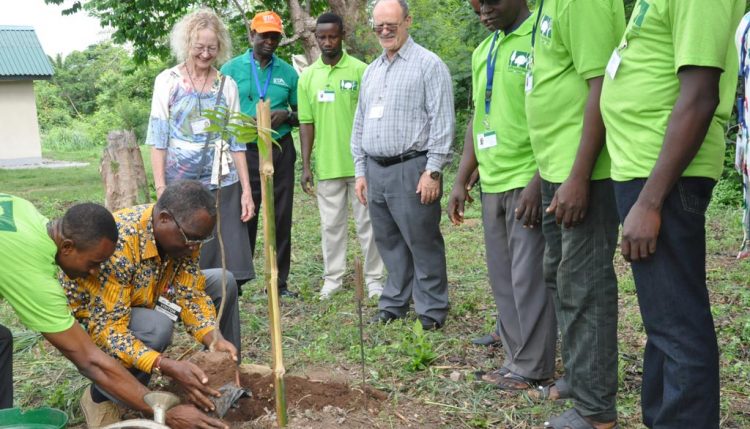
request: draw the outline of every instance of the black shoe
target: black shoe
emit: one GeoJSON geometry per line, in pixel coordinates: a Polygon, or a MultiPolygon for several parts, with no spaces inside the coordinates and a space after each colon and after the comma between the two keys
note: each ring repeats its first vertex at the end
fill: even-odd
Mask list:
{"type": "Polygon", "coordinates": [[[286,287],[280,287],[278,291],[278,293],[280,297],[291,298],[296,298],[300,295],[296,292],[294,292],[290,290],[286,287]]]}
{"type": "Polygon", "coordinates": [[[392,321],[402,318],[388,311],[384,310],[379,310],[369,321],[370,324],[375,324],[379,323],[386,324],[392,321]]]}
{"type": "Polygon", "coordinates": [[[496,346],[501,346],[502,342],[500,336],[495,332],[476,338],[472,339],[472,343],[476,345],[487,346],[487,347],[496,346]]]}
{"type": "Polygon", "coordinates": [[[422,326],[423,330],[427,331],[432,330],[437,330],[442,328],[443,324],[435,320],[428,316],[420,315],[418,318],[422,326]]]}

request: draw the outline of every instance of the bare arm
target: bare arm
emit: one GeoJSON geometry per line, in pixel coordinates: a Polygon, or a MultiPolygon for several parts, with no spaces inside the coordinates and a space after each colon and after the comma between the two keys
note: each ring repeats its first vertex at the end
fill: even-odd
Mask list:
{"type": "Polygon", "coordinates": [[[167,149],[158,149],[155,147],[151,147],[151,163],[154,180],[154,184],[158,199],[166,186],[165,168],[166,162],[166,157],[167,149]]]}
{"type": "Polygon", "coordinates": [[[472,200],[468,192],[471,185],[469,182],[473,171],[478,167],[478,163],[474,149],[473,134],[473,118],[468,122],[464,140],[463,152],[452,190],[450,194],[447,209],[449,218],[454,225],[458,225],[462,223],[464,219],[464,207],[466,201],[472,202],[472,200]]]}
{"type": "Polygon", "coordinates": [[[664,200],[695,156],[703,143],[715,111],[719,103],[719,83],[721,72],[719,68],[701,67],[682,67],[677,74],[680,84],[680,92],[673,109],[666,131],[662,148],[656,163],[637,200],[623,222],[621,252],[627,260],[635,261],[646,258],[655,252],[661,221],[661,210],[664,200]]]}
{"type": "Polygon", "coordinates": [[[255,211],[248,171],[245,153],[240,151],[241,152],[231,152],[232,158],[234,162],[241,186],[242,191],[241,198],[241,220],[245,222],[249,221],[255,215],[255,211]]]}
{"type": "Polygon", "coordinates": [[[550,213],[555,213],[557,223],[569,227],[577,225],[585,218],[588,206],[590,178],[594,167],[605,142],[605,130],[599,106],[603,77],[588,79],[589,93],[584,111],[582,135],[574,163],[569,176],[558,189],[546,211],[550,213]]]}
{"type": "Polygon", "coordinates": [[[312,187],[313,189],[313,175],[310,167],[311,159],[311,154],[313,146],[315,129],[314,124],[310,123],[303,124],[300,124],[299,128],[301,153],[303,162],[303,170],[300,181],[303,191],[313,196],[312,187]]]}

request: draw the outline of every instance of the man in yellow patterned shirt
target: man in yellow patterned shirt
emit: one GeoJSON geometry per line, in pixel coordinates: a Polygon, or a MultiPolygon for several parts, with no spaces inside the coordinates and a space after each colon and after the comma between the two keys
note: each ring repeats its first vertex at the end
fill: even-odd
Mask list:
{"type": "MultiPolygon", "coordinates": [[[[217,331],[216,326],[216,312],[222,300],[221,269],[200,271],[198,263],[201,243],[210,239],[216,220],[215,199],[198,181],[179,181],[167,187],[155,205],[142,205],[115,212],[119,236],[114,254],[102,265],[98,274],[74,280],[62,275],[61,280],[76,318],[85,326],[95,343],[106,352],[116,358],[143,383],[147,384],[152,374],[164,374],[179,382],[195,404],[205,409],[213,409],[208,396],[218,396],[219,392],[208,387],[206,375],[195,364],[168,358],[162,353],[171,342],[174,323],[180,321],[197,341],[216,350],[229,352],[235,360],[239,354],[240,336],[236,281],[227,271],[226,305],[217,331]]],[[[95,384],[84,392],[81,402],[89,426],[102,424],[101,416],[115,413],[116,407],[109,394],[95,384]]]]}

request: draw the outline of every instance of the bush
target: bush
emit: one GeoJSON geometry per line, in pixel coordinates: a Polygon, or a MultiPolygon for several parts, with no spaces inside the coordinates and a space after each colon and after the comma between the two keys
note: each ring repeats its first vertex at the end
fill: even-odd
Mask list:
{"type": "Polygon", "coordinates": [[[58,151],[76,151],[89,149],[98,145],[92,138],[91,140],[88,128],[85,124],[79,121],[75,121],[69,126],[59,126],[51,129],[42,136],[42,146],[45,150],[58,151]]]}

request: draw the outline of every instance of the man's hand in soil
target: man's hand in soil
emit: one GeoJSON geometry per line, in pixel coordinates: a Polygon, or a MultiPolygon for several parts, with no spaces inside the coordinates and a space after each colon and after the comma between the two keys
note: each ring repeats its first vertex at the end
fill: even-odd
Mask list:
{"type": "Polygon", "coordinates": [[[220,420],[210,417],[206,415],[192,405],[178,405],[166,412],[166,423],[170,428],[177,429],[206,429],[213,428],[228,429],[228,426],[220,420]]]}
{"type": "Polygon", "coordinates": [[[238,362],[238,355],[236,347],[231,343],[225,339],[224,339],[219,330],[215,329],[205,335],[203,339],[204,345],[209,348],[210,351],[217,352],[224,352],[229,353],[234,362],[238,362]]]}
{"type": "Polygon", "coordinates": [[[206,385],[208,378],[202,370],[196,365],[190,362],[173,360],[168,358],[162,358],[160,367],[163,374],[170,377],[180,384],[185,391],[188,400],[205,411],[211,411],[215,408],[214,405],[207,395],[218,397],[221,395],[219,391],[213,389],[206,385]]]}

